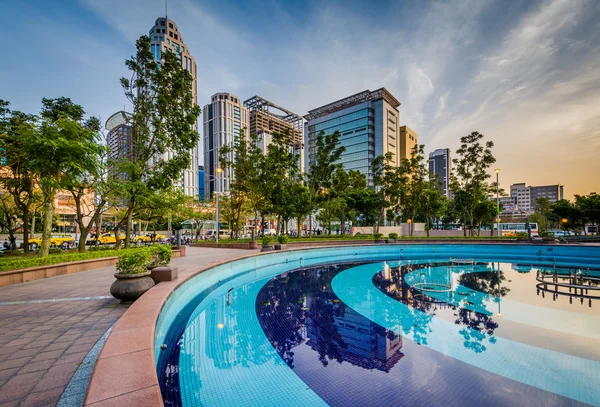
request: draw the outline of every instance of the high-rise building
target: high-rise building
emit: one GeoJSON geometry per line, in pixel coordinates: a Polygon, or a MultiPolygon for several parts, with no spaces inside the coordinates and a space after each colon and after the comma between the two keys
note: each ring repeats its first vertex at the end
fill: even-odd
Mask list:
{"type": "Polygon", "coordinates": [[[206,198],[211,197],[215,191],[225,192],[229,191],[229,186],[233,176],[233,172],[231,168],[219,173],[215,170],[221,167],[219,160],[219,150],[226,145],[233,147],[235,139],[240,136],[242,130],[246,131],[244,136],[248,137],[249,121],[248,109],[243,105],[237,96],[229,93],[217,93],[211,97],[211,103],[204,106],[202,115],[204,123],[203,129],[204,163],[204,190],[206,198]],[[220,187],[215,183],[218,178],[220,187]]]}
{"type": "Polygon", "coordinates": [[[416,133],[411,129],[407,126],[401,126],[399,129],[400,156],[400,160],[405,158],[410,159],[414,146],[418,144],[418,138],[416,133]]]}
{"type": "MultiPolygon", "coordinates": [[[[194,104],[197,104],[197,76],[196,63],[187,46],[184,42],[175,22],[167,17],[161,17],[156,20],[154,25],[149,32],[149,36],[151,40],[151,51],[156,61],[160,61],[163,54],[168,50],[174,53],[181,62],[183,69],[187,70],[193,76],[192,87],[192,92],[194,104]]],[[[198,193],[198,160],[199,150],[197,146],[190,151],[191,164],[182,174],[181,180],[175,183],[175,186],[181,188],[185,195],[190,196],[196,196],[198,193]]],[[[163,159],[168,160],[171,154],[168,150],[164,155],[163,159]]],[[[197,123],[193,126],[197,131],[197,123]]]]}
{"type": "MultiPolygon", "coordinates": [[[[109,117],[105,123],[105,127],[108,132],[106,138],[106,143],[109,149],[108,157],[113,163],[125,160],[133,160],[133,154],[132,128],[130,124],[130,120],[131,114],[124,111],[119,111],[109,117]]],[[[117,170],[113,167],[110,172],[115,176],[117,170]]]]}
{"type": "Polygon", "coordinates": [[[291,152],[295,154],[298,158],[298,167],[302,173],[304,170],[304,154],[303,125],[304,121],[302,117],[259,96],[254,96],[244,102],[244,106],[248,109],[249,115],[249,134],[256,134],[258,138],[259,147],[265,152],[272,141],[272,133],[289,134],[289,144],[291,152]]]}
{"type": "Polygon", "coordinates": [[[446,197],[451,198],[450,183],[451,171],[452,165],[450,153],[450,149],[447,148],[443,149],[437,149],[429,154],[429,173],[438,180],[438,188],[446,197]]]}
{"type": "Polygon", "coordinates": [[[199,166],[198,175],[198,184],[199,188],[198,195],[199,200],[202,201],[205,199],[204,172],[204,166],[199,166]]]}
{"type": "Polygon", "coordinates": [[[555,202],[564,198],[564,186],[560,184],[541,186],[528,186],[524,183],[510,185],[511,197],[515,199],[517,210],[522,211],[533,211],[537,207],[537,198],[547,198],[551,202],[555,202]]]}
{"type": "Polygon", "coordinates": [[[399,109],[400,103],[385,87],[374,91],[367,90],[309,111],[304,117],[307,121],[304,132],[306,153],[305,154],[305,171],[310,172],[310,165],[315,161],[315,149],[317,137],[322,130],[326,134],[331,134],[338,130],[340,134],[340,144],[346,148],[340,160],[346,170],[358,170],[367,177],[368,183],[372,186],[373,179],[371,164],[374,158],[387,153],[391,153],[392,164],[398,166],[400,162],[399,121],[399,109]]]}

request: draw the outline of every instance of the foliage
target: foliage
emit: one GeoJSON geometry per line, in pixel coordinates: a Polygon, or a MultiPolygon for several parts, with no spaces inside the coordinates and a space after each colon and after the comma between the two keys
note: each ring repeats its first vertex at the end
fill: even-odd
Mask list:
{"type": "Polygon", "coordinates": [[[284,245],[288,243],[289,239],[287,235],[281,234],[277,239],[278,243],[284,245]]]}
{"type": "Polygon", "coordinates": [[[162,266],[167,265],[170,263],[172,256],[172,250],[171,246],[159,245],[154,245],[149,248],[151,253],[151,257],[150,266],[162,266]]]}
{"type": "Polygon", "coordinates": [[[115,249],[108,250],[92,251],[81,253],[65,252],[61,250],[60,254],[55,254],[45,257],[35,257],[29,256],[19,259],[0,259],[0,271],[12,270],[19,269],[64,263],[68,262],[86,260],[116,256],[131,251],[145,250],[141,248],[133,248],[131,249],[123,249],[119,250],[115,249]]]}
{"type": "Polygon", "coordinates": [[[473,234],[476,221],[474,212],[477,204],[485,200],[488,200],[488,196],[495,190],[494,185],[488,182],[490,176],[488,172],[489,167],[496,161],[492,153],[494,142],[488,141],[482,146],[483,135],[475,131],[466,136],[461,137],[461,146],[456,152],[458,157],[453,160],[454,166],[454,171],[452,177],[451,188],[454,194],[455,205],[462,215],[462,219],[466,236],[467,227],[471,236],[473,234]]]}
{"type": "Polygon", "coordinates": [[[393,240],[397,240],[399,235],[397,233],[393,232],[391,233],[389,233],[389,238],[393,240]]]}
{"type": "Polygon", "coordinates": [[[264,236],[261,238],[261,242],[263,246],[267,246],[271,244],[273,240],[273,237],[271,236],[264,236]]]}
{"type": "Polygon", "coordinates": [[[173,182],[180,179],[182,171],[189,167],[191,163],[190,150],[197,147],[199,136],[195,126],[201,109],[195,103],[192,90],[193,76],[182,65],[175,54],[169,51],[163,52],[161,61],[155,61],[151,51],[149,36],[141,36],[136,43],[136,55],[127,60],[126,64],[132,74],[131,79],[121,78],[121,84],[127,97],[134,107],[130,120],[132,130],[132,155],[111,164],[116,168],[116,173],[125,175],[113,178],[116,200],[127,202],[127,209],[115,229],[126,226],[125,246],[129,245],[131,233],[131,225],[134,212],[137,208],[144,208],[156,193],[173,189],[173,182]],[[167,152],[169,159],[164,158],[167,152]]]}
{"type": "Polygon", "coordinates": [[[116,265],[116,270],[121,273],[126,274],[139,274],[147,272],[147,267],[151,262],[152,252],[148,249],[143,249],[128,251],[119,255],[118,261],[116,265]]]}
{"type": "Polygon", "coordinates": [[[374,233],[374,235],[373,236],[375,241],[377,241],[381,239],[384,235],[380,233],[374,233]]]}
{"type": "Polygon", "coordinates": [[[530,237],[529,236],[527,232],[517,232],[516,231],[515,236],[517,239],[518,240],[526,240],[530,237]]]}

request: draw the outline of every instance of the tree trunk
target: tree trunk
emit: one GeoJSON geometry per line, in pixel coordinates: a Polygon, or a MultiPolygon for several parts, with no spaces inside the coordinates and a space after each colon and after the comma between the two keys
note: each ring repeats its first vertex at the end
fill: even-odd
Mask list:
{"type": "MultiPolygon", "coordinates": [[[[125,234],[125,247],[126,249],[130,247],[131,239],[132,219],[133,212],[133,208],[131,208],[127,213],[126,236],[125,234]]],[[[119,231],[115,232],[115,236],[119,233],[117,232],[119,231]]]]}
{"type": "Polygon", "coordinates": [[[50,192],[44,192],[44,201],[43,205],[44,211],[44,215],[42,235],[42,240],[39,255],[41,257],[46,257],[49,255],[50,241],[50,236],[52,231],[53,207],[54,198],[54,194],[50,192]]]}
{"type": "Polygon", "coordinates": [[[28,209],[23,212],[23,223],[22,227],[23,231],[23,245],[22,245],[24,252],[25,255],[29,254],[29,224],[30,220],[29,215],[29,211],[28,209]]]}

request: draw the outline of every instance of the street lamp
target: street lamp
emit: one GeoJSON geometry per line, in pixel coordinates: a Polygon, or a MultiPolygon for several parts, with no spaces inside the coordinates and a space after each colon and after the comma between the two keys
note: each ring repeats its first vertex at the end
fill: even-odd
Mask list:
{"type": "Polygon", "coordinates": [[[215,173],[216,171],[215,180],[217,181],[216,202],[216,224],[217,222],[216,228],[217,226],[216,233],[216,242],[217,244],[219,240],[220,230],[220,221],[219,200],[219,195],[221,188],[219,175],[223,172],[222,168],[216,168],[215,173]]]}
{"type": "Polygon", "coordinates": [[[562,218],[561,221],[563,225],[563,229],[566,230],[566,225],[568,221],[568,219],[566,218],[562,218]]]}
{"type": "Polygon", "coordinates": [[[499,235],[499,191],[499,177],[500,169],[498,168],[499,169],[495,169],[496,175],[497,181],[496,179],[497,193],[497,216],[498,216],[496,220],[497,220],[497,238],[499,235]]]}

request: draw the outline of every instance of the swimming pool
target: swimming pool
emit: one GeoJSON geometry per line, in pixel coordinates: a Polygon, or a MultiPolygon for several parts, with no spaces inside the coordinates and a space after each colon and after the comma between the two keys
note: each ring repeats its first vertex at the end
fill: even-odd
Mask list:
{"type": "Polygon", "coordinates": [[[600,248],[577,246],[550,246],[495,244],[451,245],[413,244],[354,246],[291,251],[256,256],[221,265],[192,278],[175,291],[161,311],[155,334],[155,359],[165,406],[407,405],[600,405],[600,313],[597,302],[600,279],[600,248]]]}

